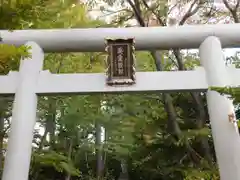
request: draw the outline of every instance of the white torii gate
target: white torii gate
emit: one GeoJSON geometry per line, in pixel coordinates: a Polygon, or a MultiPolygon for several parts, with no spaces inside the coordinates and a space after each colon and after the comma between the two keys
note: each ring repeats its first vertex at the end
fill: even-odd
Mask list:
{"type": "Polygon", "coordinates": [[[68,93],[85,94],[105,92],[106,93],[141,92],[198,91],[207,91],[207,100],[216,154],[219,167],[221,180],[240,180],[240,138],[235,124],[229,123],[229,119],[228,115],[233,112],[233,104],[230,100],[216,92],[207,90],[209,86],[217,86],[221,87],[233,85],[234,86],[240,85],[240,69],[226,67],[224,61],[222,47],[235,47],[240,46],[240,24],[231,24],[229,25],[204,25],[173,27],[124,28],[71,29],[57,30],[19,30],[11,32],[5,31],[0,31],[0,34],[3,40],[0,44],[12,44],[17,46],[26,44],[31,46],[32,57],[21,61],[19,72],[11,72],[5,76],[0,76],[0,94],[15,94],[15,99],[13,109],[13,114],[2,180],[28,180],[28,176],[30,164],[34,126],[36,121],[37,99],[37,95],[46,94],[64,94],[68,93]],[[199,48],[200,52],[200,59],[203,67],[192,71],[158,72],[136,72],[136,84],[126,87],[111,87],[106,85],[105,80],[105,74],[101,73],[81,74],[52,74],[48,71],[42,71],[44,56],[44,52],[67,52],[104,51],[104,40],[106,37],[117,38],[125,38],[134,37],[136,44],[136,50],[168,49],[173,48],[199,48]]]}

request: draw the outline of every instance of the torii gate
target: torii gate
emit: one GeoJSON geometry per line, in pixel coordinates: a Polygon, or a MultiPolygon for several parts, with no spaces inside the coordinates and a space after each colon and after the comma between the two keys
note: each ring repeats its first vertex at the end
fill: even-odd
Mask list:
{"type": "Polygon", "coordinates": [[[228,116],[233,110],[233,106],[232,101],[214,91],[209,91],[208,86],[217,86],[222,87],[232,85],[236,86],[240,84],[240,69],[228,68],[225,65],[222,47],[235,47],[240,46],[240,24],[229,24],[227,25],[202,25],[175,27],[122,28],[71,29],[28,30],[19,30],[11,32],[7,31],[0,31],[0,34],[3,40],[1,44],[12,44],[17,46],[26,44],[31,46],[32,58],[21,61],[19,72],[11,72],[5,76],[0,76],[0,94],[15,94],[15,99],[13,109],[13,114],[2,180],[27,180],[29,171],[34,127],[36,121],[37,99],[37,95],[44,94],[59,94],[70,93],[85,94],[105,92],[112,93],[158,91],[158,92],[181,91],[207,91],[207,100],[216,154],[219,167],[221,180],[240,180],[240,138],[235,124],[229,123],[228,116]],[[47,71],[42,71],[42,67],[44,58],[44,52],[74,52],[97,51],[104,51],[104,41],[105,37],[120,38],[134,37],[136,44],[136,50],[166,49],[175,48],[199,48],[200,52],[200,59],[203,67],[192,71],[164,72],[136,72],[136,84],[126,87],[110,87],[105,84],[105,74],[101,73],[84,74],[52,74],[47,71]]]}

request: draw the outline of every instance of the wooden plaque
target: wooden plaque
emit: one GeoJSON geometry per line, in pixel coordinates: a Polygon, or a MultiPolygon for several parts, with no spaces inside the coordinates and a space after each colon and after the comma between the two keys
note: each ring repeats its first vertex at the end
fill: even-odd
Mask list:
{"type": "Polygon", "coordinates": [[[106,51],[108,52],[107,63],[108,67],[107,68],[107,84],[110,85],[130,85],[135,83],[135,76],[134,59],[135,61],[134,54],[134,41],[133,37],[128,39],[106,39],[106,51]]]}

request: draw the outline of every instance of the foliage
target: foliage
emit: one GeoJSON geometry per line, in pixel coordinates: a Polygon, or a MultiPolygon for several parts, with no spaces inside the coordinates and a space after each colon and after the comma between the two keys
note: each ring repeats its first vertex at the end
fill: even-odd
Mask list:
{"type": "Polygon", "coordinates": [[[80,176],[80,174],[79,170],[75,168],[72,162],[65,156],[60,154],[53,151],[48,151],[44,152],[41,152],[33,153],[32,158],[32,164],[33,164],[32,168],[38,169],[38,171],[42,168],[53,167],[57,172],[61,173],[63,172],[71,174],[73,176],[80,176]],[[35,163],[35,167],[34,165],[35,163]]]}
{"type": "Polygon", "coordinates": [[[0,44],[0,64],[0,74],[7,74],[10,70],[14,70],[18,69],[19,64],[21,56],[23,58],[30,57],[29,51],[28,53],[30,47],[24,46],[18,47],[18,48],[14,46],[10,45],[4,45],[0,44]]]}
{"type": "Polygon", "coordinates": [[[211,87],[208,89],[213,90],[218,92],[222,95],[229,95],[227,96],[235,102],[233,103],[240,103],[240,92],[239,87],[234,87],[228,86],[230,87],[211,87]]]}

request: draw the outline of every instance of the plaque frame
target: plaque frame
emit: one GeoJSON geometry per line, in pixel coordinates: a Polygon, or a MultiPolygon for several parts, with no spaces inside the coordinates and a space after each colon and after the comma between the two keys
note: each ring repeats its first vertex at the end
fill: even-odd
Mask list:
{"type": "Polygon", "coordinates": [[[134,48],[135,43],[134,38],[125,38],[127,39],[120,38],[116,39],[110,38],[105,38],[105,43],[106,47],[105,49],[108,54],[106,59],[107,63],[107,68],[106,73],[107,77],[106,80],[106,84],[111,86],[116,85],[132,85],[136,83],[135,68],[135,46],[134,48]],[[119,64],[119,53],[117,52],[120,47],[121,51],[121,63],[120,63],[122,67],[120,69],[119,64]],[[122,74],[118,73],[121,69],[122,74]]]}

